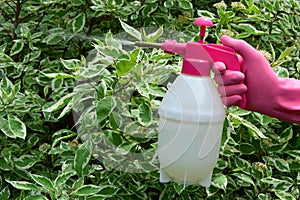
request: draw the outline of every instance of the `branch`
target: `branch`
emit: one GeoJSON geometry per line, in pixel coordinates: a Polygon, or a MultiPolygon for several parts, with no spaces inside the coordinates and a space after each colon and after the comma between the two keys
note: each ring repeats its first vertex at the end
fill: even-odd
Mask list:
{"type": "Polygon", "coordinates": [[[4,1],[5,4],[11,8],[14,12],[15,14],[16,12],[16,11],[13,6],[12,6],[6,1],[4,1]]]}
{"type": "Polygon", "coordinates": [[[7,12],[0,7],[0,10],[5,18],[10,21],[12,21],[10,22],[14,24],[14,22],[7,12]]]}

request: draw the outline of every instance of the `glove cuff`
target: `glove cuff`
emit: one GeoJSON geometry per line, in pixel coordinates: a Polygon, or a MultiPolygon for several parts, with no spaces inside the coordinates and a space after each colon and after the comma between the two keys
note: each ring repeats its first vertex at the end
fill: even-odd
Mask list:
{"type": "MultiPolygon", "coordinates": [[[[298,80],[290,78],[278,78],[278,83],[276,88],[274,88],[274,99],[269,101],[272,101],[271,108],[267,114],[273,117],[283,120],[295,123],[300,124],[300,80],[298,80]]],[[[266,103],[270,100],[266,99],[266,103]]]]}

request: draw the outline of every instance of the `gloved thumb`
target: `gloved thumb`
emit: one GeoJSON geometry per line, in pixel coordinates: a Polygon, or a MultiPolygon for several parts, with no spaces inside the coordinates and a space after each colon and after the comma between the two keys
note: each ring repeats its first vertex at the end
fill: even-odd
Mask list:
{"type": "Polygon", "coordinates": [[[223,45],[230,47],[236,50],[241,56],[245,58],[246,57],[250,57],[255,56],[256,52],[256,49],[254,48],[246,42],[244,40],[234,39],[228,36],[225,35],[220,38],[222,39],[220,39],[223,45]]]}

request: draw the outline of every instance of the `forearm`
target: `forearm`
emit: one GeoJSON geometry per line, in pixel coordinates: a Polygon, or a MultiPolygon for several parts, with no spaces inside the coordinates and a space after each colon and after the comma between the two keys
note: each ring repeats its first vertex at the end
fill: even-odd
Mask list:
{"type": "Polygon", "coordinates": [[[278,87],[278,89],[275,89],[277,94],[275,95],[273,100],[271,99],[266,99],[266,101],[272,101],[274,100],[272,108],[270,111],[269,115],[279,119],[295,123],[300,124],[300,80],[293,79],[289,78],[279,78],[278,81],[278,85],[273,87],[278,87]]]}

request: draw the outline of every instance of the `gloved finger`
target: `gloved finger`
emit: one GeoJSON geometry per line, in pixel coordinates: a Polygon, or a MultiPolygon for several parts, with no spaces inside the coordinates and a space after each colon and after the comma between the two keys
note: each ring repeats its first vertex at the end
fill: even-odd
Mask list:
{"type": "Polygon", "coordinates": [[[232,85],[226,86],[220,86],[218,87],[218,91],[221,95],[223,97],[236,95],[240,95],[246,92],[247,90],[247,89],[246,85],[245,85],[241,83],[241,84],[232,85]]]}
{"type": "Polygon", "coordinates": [[[222,62],[214,62],[212,66],[212,71],[216,74],[224,74],[226,70],[226,65],[222,62]]]}
{"type": "Polygon", "coordinates": [[[243,73],[238,71],[227,70],[221,75],[216,74],[214,77],[214,79],[218,84],[219,85],[229,85],[238,84],[244,81],[245,77],[243,73]]]}
{"type": "Polygon", "coordinates": [[[222,102],[225,106],[229,107],[230,106],[238,106],[240,103],[242,99],[243,98],[239,95],[232,95],[234,96],[224,97],[222,98],[222,102]]]}
{"type": "Polygon", "coordinates": [[[240,65],[242,65],[242,64],[244,60],[242,56],[240,55],[238,55],[238,60],[240,65]]]}

